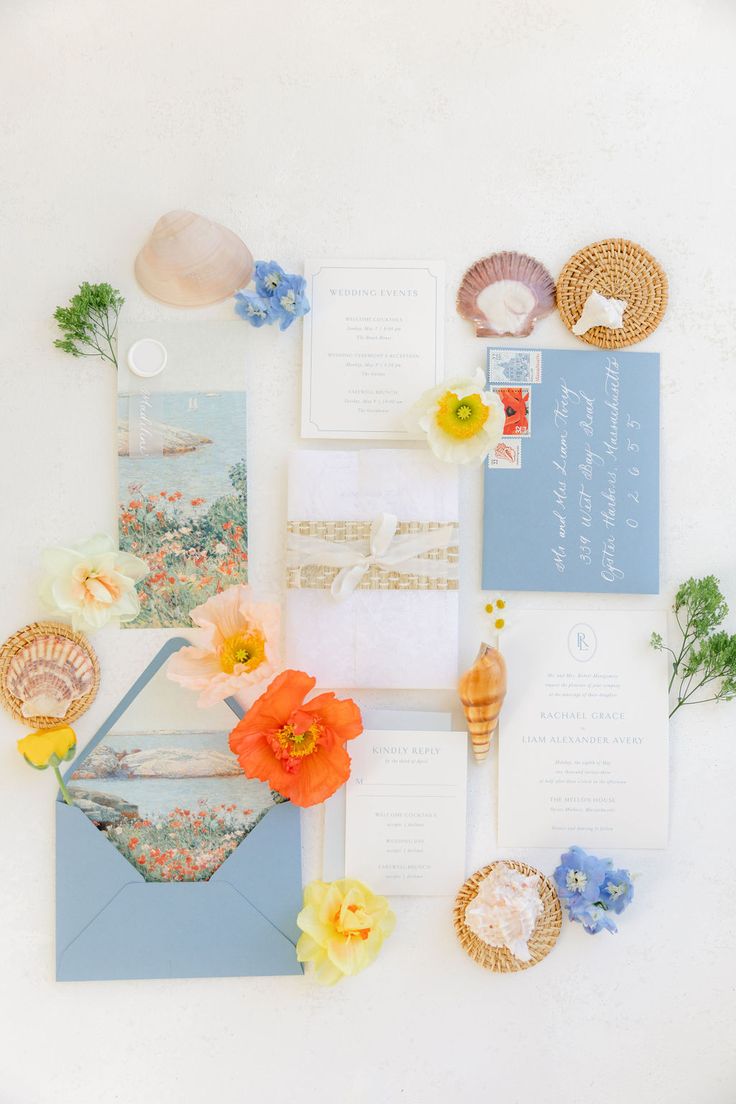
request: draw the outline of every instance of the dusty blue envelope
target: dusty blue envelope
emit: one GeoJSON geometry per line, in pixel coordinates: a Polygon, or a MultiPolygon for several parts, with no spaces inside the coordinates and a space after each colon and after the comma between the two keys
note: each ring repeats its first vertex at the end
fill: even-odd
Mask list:
{"type": "MultiPolygon", "coordinates": [[[[77,806],[67,806],[59,795],[56,806],[56,953],[58,981],[302,974],[294,949],[299,933],[295,922],[302,903],[300,823],[298,808],[286,802],[272,807],[207,882],[147,882],[77,806]]],[[[180,638],[169,640],[110,715],[80,758],[66,771],[66,781],[134,701],[171,654],[189,642],[180,638]]],[[[243,712],[232,698],[226,702],[238,717],[243,712]]]]}

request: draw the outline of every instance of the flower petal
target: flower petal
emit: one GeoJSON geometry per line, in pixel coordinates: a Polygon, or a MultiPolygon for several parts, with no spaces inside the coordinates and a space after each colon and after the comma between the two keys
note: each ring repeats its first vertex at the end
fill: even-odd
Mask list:
{"type": "Polygon", "coordinates": [[[314,715],[324,727],[329,727],[339,740],[346,741],[359,736],[363,730],[363,725],[361,711],[355,702],[351,699],[337,699],[332,691],[317,696],[306,703],[305,709],[314,715]]]}

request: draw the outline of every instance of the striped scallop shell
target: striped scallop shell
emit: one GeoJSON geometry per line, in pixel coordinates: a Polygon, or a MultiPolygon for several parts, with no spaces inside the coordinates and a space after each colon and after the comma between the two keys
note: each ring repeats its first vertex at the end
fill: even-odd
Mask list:
{"type": "Polygon", "coordinates": [[[94,688],[96,676],[93,660],[87,650],[75,641],[60,635],[45,635],[34,640],[15,654],[9,664],[5,683],[8,691],[21,702],[21,714],[27,718],[42,716],[64,719],[72,703],[94,688]]]}
{"type": "Polygon", "coordinates": [[[493,254],[476,262],[464,275],[457,294],[457,309],[459,314],[475,324],[476,336],[505,336],[524,337],[530,334],[537,320],[549,314],[555,308],[555,283],[545,266],[532,257],[515,252],[506,251],[493,254]]]}

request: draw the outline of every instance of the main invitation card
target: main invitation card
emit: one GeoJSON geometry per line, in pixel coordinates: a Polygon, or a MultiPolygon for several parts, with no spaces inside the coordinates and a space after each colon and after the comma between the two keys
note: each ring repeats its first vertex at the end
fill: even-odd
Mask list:
{"type": "Polygon", "coordinates": [[[406,410],[422,392],[437,385],[443,377],[444,266],[440,261],[342,260],[306,261],[305,272],[312,311],[304,318],[304,350],[302,380],[302,436],[308,438],[330,438],[364,440],[390,440],[413,439],[402,423],[406,410]]]}
{"type": "Polygon", "coordinates": [[[567,848],[572,843],[593,849],[666,847],[668,830],[668,701],[666,653],[654,651],[648,642],[653,631],[666,635],[666,614],[652,611],[556,611],[517,611],[509,629],[504,631],[502,648],[508,669],[508,691],[501,718],[499,742],[499,841],[502,846],[567,848]]]}
{"type": "Polygon", "coordinates": [[[464,876],[466,802],[467,738],[465,732],[366,730],[351,748],[352,772],[346,785],[345,872],[369,884],[376,892],[397,895],[453,895],[464,876]]]}
{"type": "Polygon", "coordinates": [[[485,473],[485,499],[483,589],[617,593],[659,593],[659,354],[652,353],[489,348],[488,377],[506,409],[506,432],[485,473]]]}

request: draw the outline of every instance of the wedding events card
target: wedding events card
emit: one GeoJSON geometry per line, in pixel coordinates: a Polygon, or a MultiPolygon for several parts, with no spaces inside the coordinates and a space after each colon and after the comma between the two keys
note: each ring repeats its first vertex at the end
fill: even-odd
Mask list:
{"type": "Polygon", "coordinates": [[[488,348],[488,383],[498,391],[506,410],[506,433],[485,471],[483,588],[488,589],[616,593],[659,593],[659,354],[591,349],[583,351],[488,348]]]}
{"type": "Polygon", "coordinates": [[[350,260],[314,260],[304,263],[311,310],[304,318],[304,347],[302,381],[302,436],[306,438],[330,438],[364,440],[413,440],[413,435],[402,425],[406,411],[424,391],[437,385],[443,377],[444,264],[438,261],[350,260]]]}
{"type": "Polygon", "coordinates": [[[346,830],[345,865],[348,875],[367,882],[375,892],[394,895],[453,895],[464,877],[466,804],[467,741],[465,732],[367,730],[351,745],[352,771],[346,786],[346,830]]]}
{"type": "Polygon", "coordinates": [[[656,611],[517,611],[501,642],[508,670],[508,691],[501,717],[499,743],[499,844],[516,847],[554,847],[561,851],[573,843],[602,852],[617,848],[663,848],[668,842],[668,705],[666,653],[655,651],[648,642],[653,631],[666,635],[666,615],[656,611]]]}

